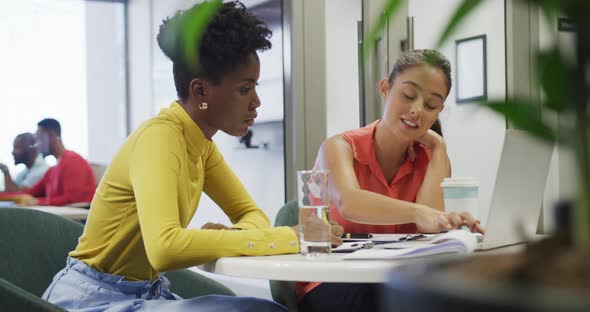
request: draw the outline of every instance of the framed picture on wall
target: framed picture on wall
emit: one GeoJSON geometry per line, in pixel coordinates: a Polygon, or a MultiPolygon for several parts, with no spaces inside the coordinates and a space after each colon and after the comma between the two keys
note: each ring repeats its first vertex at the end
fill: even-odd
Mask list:
{"type": "Polygon", "coordinates": [[[487,99],[487,77],[486,34],[478,36],[457,40],[455,42],[456,84],[456,103],[462,103],[473,102],[487,99]]]}

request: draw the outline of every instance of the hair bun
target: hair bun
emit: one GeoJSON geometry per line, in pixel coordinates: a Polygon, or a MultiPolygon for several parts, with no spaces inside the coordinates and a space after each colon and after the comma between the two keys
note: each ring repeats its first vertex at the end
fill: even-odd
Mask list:
{"type": "Polygon", "coordinates": [[[180,60],[181,42],[180,30],[181,26],[182,12],[178,11],[172,18],[168,18],[162,21],[162,23],[159,28],[159,32],[156,39],[159,46],[162,51],[172,62],[176,62],[180,60]]]}
{"type": "Polygon", "coordinates": [[[173,17],[165,19],[159,29],[159,33],[157,36],[157,42],[164,54],[175,63],[184,61],[188,65],[194,65],[195,60],[191,58],[198,54],[198,49],[201,38],[207,27],[222,5],[222,0],[210,0],[198,4],[184,11],[177,11],[173,17]],[[188,55],[192,56],[188,60],[184,57],[188,55]]]}

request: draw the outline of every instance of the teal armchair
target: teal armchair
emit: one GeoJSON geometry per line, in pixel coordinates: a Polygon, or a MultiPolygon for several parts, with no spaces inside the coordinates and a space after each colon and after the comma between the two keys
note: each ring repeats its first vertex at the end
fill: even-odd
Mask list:
{"type": "MultiPolygon", "coordinates": [[[[275,301],[287,307],[289,311],[298,311],[295,290],[295,282],[283,281],[276,281],[272,280],[269,281],[271,293],[272,296],[275,301]]],[[[275,220],[275,226],[296,226],[299,222],[299,209],[297,200],[293,200],[285,204],[279,211],[275,220]]]]}
{"type": "Polygon", "coordinates": [[[183,269],[181,270],[173,271],[165,273],[165,275],[171,282],[170,290],[176,294],[183,298],[192,298],[201,296],[214,294],[231,296],[235,296],[235,293],[230,289],[218,282],[188,269],[183,269]]]}
{"type": "MultiPolygon", "coordinates": [[[[31,209],[21,208],[0,208],[0,249],[2,256],[0,260],[0,311],[63,311],[63,310],[41,299],[42,294],[51,282],[55,274],[65,266],[67,254],[76,247],[79,237],[83,231],[83,225],[63,217],[31,209]]],[[[231,290],[219,283],[189,270],[180,270],[166,274],[171,282],[171,290],[184,298],[190,298],[210,294],[235,295],[231,290]]]]}
{"type": "Polygon", "coordinates": [[[26,311],[31,312],[44,311],[67,311],[46,301],[9,282],[2,278],[0,278],[0,311],[26,311]]]}

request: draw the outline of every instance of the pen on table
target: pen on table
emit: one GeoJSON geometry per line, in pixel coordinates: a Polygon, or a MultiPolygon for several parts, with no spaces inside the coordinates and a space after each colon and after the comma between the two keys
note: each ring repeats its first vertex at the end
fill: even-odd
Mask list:
{"type": "Polygon", "coordinates": [[[421,238],[425,238],[427,236],[423,234],[419,234],[413,235],[409,234],[404,237],[399,238],[399,241],[407,241],[416,240],[421,238]]]}
{"type": "Polygon", "coordinates": [[[372,234],[360,233],[346,233],[341,237],[348,239],[365,239],[372,238],[373,236],[372,234]]]}

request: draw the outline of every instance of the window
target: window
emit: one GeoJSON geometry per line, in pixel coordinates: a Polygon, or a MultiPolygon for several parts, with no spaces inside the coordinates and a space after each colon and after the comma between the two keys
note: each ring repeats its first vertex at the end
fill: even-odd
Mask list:
{"type": "Polygon", "coordinates": [[[44,118],[51,117],[59,120],[62,126],[62,138],[66,147],[93,161],[93,147],[100,161],[113,156],[103,156],[93,137],[103,137],[117,147],[125,135],[126,108],[124,3],[77,0],[21,0],[16,1],[0,1],[0,41],[2,45],[0,52],[0,105],[3,118],[0,134],[0,161],[10,166],[12,174],[22,169],[15,167],[11,153],[13,140],[18,133],[35,132],[37,122],[44,118]],[[108,89],[108,96],[99,97],[108,89]],[[107,116],[96,112],[109,112],[107,116]],[[109,84],[120,86],[115,89],[109,84]]]}

